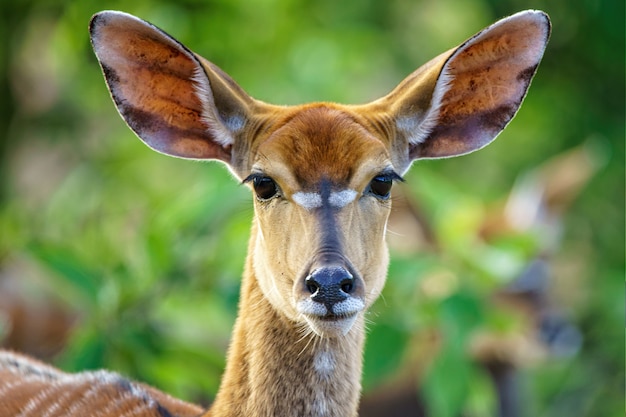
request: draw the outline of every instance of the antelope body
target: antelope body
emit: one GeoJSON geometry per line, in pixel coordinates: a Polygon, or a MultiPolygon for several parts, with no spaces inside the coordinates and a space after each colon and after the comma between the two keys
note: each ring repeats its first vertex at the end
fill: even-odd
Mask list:
{"type": "Polygon", "coordinates": [[[90,24],[91,40],[115,104],[130,128],[150,147],[162,153],[187,159],[214,159],[225,163],[234,175],[253,189],[255,210],[237,317],[222,383],[212,408],[204,414],[199,407],[178,401],[158,391],[103,370],[71,375],[14,353],[0,353],[0,416],[55,416],[356,416],[360,390],[365,311],[377,299],[384,285],[388,263],[385,235],[390,206],[389,191],[416,159],[448,157],[472,152],[490,143],[514,116],[524,97],[544,51],[551,30],[547,15],[538,11],[525,11],[502,20],[416,70],[388,95],[369,104],[345,106],[326,102],[287,107],[271,105],[249,97],[227,74],[152,25],[122,12],[96,13],[90,24]]]}

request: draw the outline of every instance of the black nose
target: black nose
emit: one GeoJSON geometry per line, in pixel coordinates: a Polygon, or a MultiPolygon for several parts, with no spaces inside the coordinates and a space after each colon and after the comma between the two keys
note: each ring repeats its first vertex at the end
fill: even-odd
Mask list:
{"type": "Polygon", "coordinates": [[[323,303],[327,308],[329,313],[333,312],[332,307],[337,303],[346,300],[350,294],[354,289],[354,277],[345,269],[341,267],[325,267],[319,268],[312,272],[305,280],[306,287],[311,294],[312,301],[323,303]]]}

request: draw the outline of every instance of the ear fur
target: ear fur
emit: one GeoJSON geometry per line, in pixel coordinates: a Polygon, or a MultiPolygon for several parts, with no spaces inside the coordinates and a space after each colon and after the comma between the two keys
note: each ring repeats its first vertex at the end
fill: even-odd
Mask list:
{"type": "Polygon", "coordinates": [[[410,159],[449,157],[468,153],[480,149],[492,141],[514,116],[521,105],[544,52],[550,34],[550,23],[547,15],[539,11],[524,11],[499,21],[480,32],[456,48],[437,57],[414,72],[387,96],[375,103],[384,105],[394,118],[398,134],[408,142],[410,159]]]}
{"type": "MultiPolygon", "coordinates": [[[[274,107],[252,99],[227,75],[215,65],[195,54],[161,30],[133,16],[121,12],[105,11],[93,16],[90,26],[91,41],[113,99],[121,115],[134,132],[150,147],[165,154],[192,159],[217,159],[228,163],[232,171],[241,174],[241,166],[245,165],[246,143],[235,140],[255,114],[274,107]]],[[[382,112],[387,120],[392,119],[397,135],[391,146],[399,170],[404,171],[414,159],[456,156],[477,150],[491,142],[515,115],[521,104],[542,57],[550,34],[550,21],[545,13],[538,11],[524,11],[496,22],[456,48],[432,60],[407,77],[390,94],[368,105],[351,107],[357,111],[372,115],[382,112]]]]}
{"type": "Polygon", "coordinates": [[[91,41],[116,107],[131,129],[149,146],[159,152],[178,157],[193,159],[216,159],[230,163],[235,134],[246,124],[247,106],[253,101],[234,81],[214,65],[197,56],[173,38],[154,26],[131,15],[113,11],[104,11],[93,16],[90,25],[91,41]]]}

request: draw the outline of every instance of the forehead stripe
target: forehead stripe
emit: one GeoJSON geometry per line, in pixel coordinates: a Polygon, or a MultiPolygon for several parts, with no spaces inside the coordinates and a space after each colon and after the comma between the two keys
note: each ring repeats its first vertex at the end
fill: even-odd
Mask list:
{"type": "MultiPolygon", "coordinates": [[[[311,210],[322,206],[322,197],[320,193],[314,193],[298,192],[293,194],[292,199],[299,205],[308,210],[311,210]]],[[[328,201],[331,206],[337,208],[342,208],[352,202],[357,197],[357,192],[350,189],[339,191],[331,192],[328,201]]]]}
{"type": "Polygon", "coordinates": [[[322,203],[322,199],[320,193],[312,193],[298,192],[293,194],[292,199],[299,205],[308,210],[312,210],[312,209],[321,207],[322,203]]]}
{"type": "Polygon", "coordinates": [[[329,202],[331,206],[338,208],[342,208],[349,204],[355,199],[357,195],[356,191],[349,189],[336,192],[331,192],[329,198],[329,202]]]}

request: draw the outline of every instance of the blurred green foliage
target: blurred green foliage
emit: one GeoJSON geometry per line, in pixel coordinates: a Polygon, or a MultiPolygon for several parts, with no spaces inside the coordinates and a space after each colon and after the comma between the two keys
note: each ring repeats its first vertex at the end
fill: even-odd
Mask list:
{"type": "Polygon", "coordinates": [[[409,173],[405,193],[421,203],[441,248],[423,253],[393,253],[385,295],[372,311],[364,374],[364,388],[373,389],[400,369],[420,332],[436,329],[444,336],[432,363],[424,372],[422,395],[434,417],[494,415],[495,397],[484,372],[467,357],[470,333],[485,326],[505,331],[517,324],[484,302],[491,292],[513,279],[537,253],[539,235],[520,235],[487,244],[476,239],[488,205],[504,198],[518,175],[566,149],[586,143],[607,162],[564,217],[563,242],[555,257],[563,266],[558,277],[570,295],[558,300],[583,332],[584,344],[578,355],[524,370],[523,399],[531,415],[621,415],[624,390],[623,338],[616,332],[623,327],[624,305],[624,1],[415,0],[365,1],[227,0],[167,2],[156,0],[85,2],[53,0],[24,0],[0,5],[0,128],[1,134],[0,271],[14,267],[47,283],[55,296],[79,314],[80,321],[58,363],[67,370],[109,367],[189,400],[210,399],[218,385],[234,315],[252,210],[249,195],[219,164],[198,164],[163,157],[147,150],[122,123],[112,105],[88,41],[87,24],[91,15],[102,9],[121,9],[154,23],[228,72],[254,97],[281,105],[317,100],[362,103],[382,95],[423,62],[453,46],[496,19],[525,8],[540,8],[551,14],[554,35],[522,111],[497,142],[481,152],[453,160],[420,163],[409,173]],[[428,297],[422,289],[428,279],[439,285],[428,297]]]}

